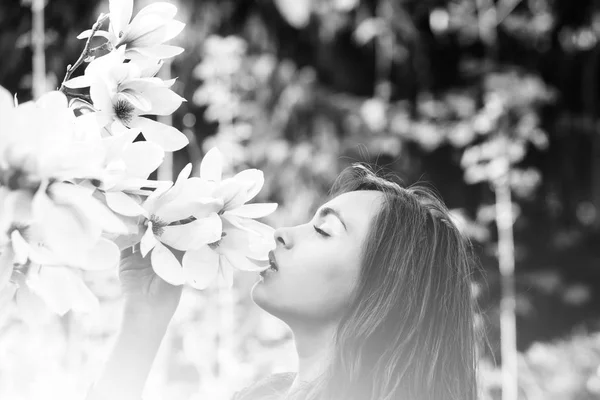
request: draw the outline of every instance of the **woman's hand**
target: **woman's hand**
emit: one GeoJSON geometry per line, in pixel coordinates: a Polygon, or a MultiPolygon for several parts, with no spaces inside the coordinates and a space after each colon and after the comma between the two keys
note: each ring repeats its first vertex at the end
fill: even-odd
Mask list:
{"type": "MultiPolygon", "coordinates": [[[[130,247],[122,251],[119,272],[123,293],[125,297],[125,308],[119,332],[112,352],[106,363],[103,373],[88,394],[87,400],[128,400],[141,398],[144,385],[161,342],[166,332],[169,323],[179,303],[183,286],[173,286],[161,279],[152,269],[149,254],[144,258],[137,249],[130,247]]],[[[177,257],[182,257],[183,252],[175,253],[177,257]]]]}
{"type": "MultiPolygon", "coordinates": [[[[125,313],[132,313],[148,312],[155,316],[164,316],[170,319],[179,304],[183,286],[174,286],[168,283],[158,276],[152,268],[149,254],[144,258],[139,251],[138,247],[124,249],[121,254],[121,260],[119,270],[119,276],[121,283],[123,293],[126,299],[125,313]]],[[[176,251],[175,254],[179,259],[184,255],[181,251],[179,255],[176,251]]]]}

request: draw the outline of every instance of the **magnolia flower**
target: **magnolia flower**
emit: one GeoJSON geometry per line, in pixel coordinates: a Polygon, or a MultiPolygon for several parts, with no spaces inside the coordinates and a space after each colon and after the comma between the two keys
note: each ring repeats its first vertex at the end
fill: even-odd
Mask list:
{"type": "MultiPolygon", "coordinates": [[[[144,117],[142,115],[171,115],[180,105],[185,100],[170,89],[173,81],[166,82],[152,76],[157,72],[155,67],[133,62],[123,64],[113,64],[101,73],[90,72],[90,95],[94,106],[98,111],[95,115],[101,126],[109,126],[113,135],[123,134],[128,128],[139,129],[147,140],[157,144],[166,151],[173,151],[181,149],[188,144],[188,139],[184,134],[175,128],[144,117]]],[[[92,71],[98,67],[94,62],[106,63],[101,58],[91,63],[92,71]]]]}
{"type": "Polygon", "coordinates": [[[173,186],[168,185],[158,189],[146,199],[142,206],[144,210],[144,231],[140,244],[141,253],[144,257],[151,251],[151,263],[155,272],[166,281],[174,285],[180,285],[196,274],[195,268],[187,263],[182,266],[175,256],[167,246],[177,250],[185,251],[215,242],[221,238],[222,228],[221,220],[216,212],[222,205],[218,200],[206,196],[207,187],[200,178],[189,178],[192,164],[188,164],[181,172],[173,186]]]}
{"type": "MultiPolygon", "coordinates": [[[[17,303],[21,311],[36,314],[47,308],[61,316],[71,309],[78,310],[88,310],[97,305],[98,301],[81,279],[78,272],[66,266],[42,241],[41,233],[38,227],[32,225],[28,227],[15,228],[10,234],[10,241],[0,245],[0,312],[4,305],[16,294],[17,303]],[[28,264],[26,275],[20,270],[14,270],[14,266],[20,266],[28,264]],[[17,282],[10,282],[11,276],[16,276],[17,282]]],[[[112,242],[101,237],[96,244],[87,254],[87,259],[78,267],[89,270],[107,269],[118,265],[120,254],[118,247],[112,242]]]]}
{"type": "Polygon", "coordinates": [[[274,235],[271,227],[252,221],[256,224],[264,225],[263,229],[259,231],[257,226],[250,225],[256,230],[254,232],[237,228],[231,224],[227,220],[223,220],[223,230],[222,237],[217,241],[186,251],[182,261],[186,272],[192,272],[186,275],[187,280],[194,288],[203,289],[216,279],[223,283],[225,287],[231,288],[233,284],[233,270],[254,271],[261,271],[268,268],[268,251],[274,247],[267,237],[274,235]]]}
{"type": "MultiPolygon", "coordinates": [[[[15,107],[6,101],[0,101],[0,174],[0,184],[13,189],[35,189],[43,180],[68,180],[76,178],[96,178],[101,174],[104,155],[101,149],[87,140],[77,128],[77,119],[68,106],[66,97],[57,90],[44,95],[36,102],[28,102],[15,107]]],[[[0,87],[1,98],[10,96],[6,90],[0,87]]]]}
{"type": "MultiPolygon", "coordinates": [[[[105,238],[101,237],[88,249],[85,258],[78,264],[69,264],[61,259],[44,241],[45,237],[40,226],[34,223],[26,227],[18,227],[12,230],[10,234],[12,252],[12,264],[20,265],[24,265],[29,261],[34,264],[49,266],[67,266],[76,267],[86,270],[102,270],[117,266],[120,258],[120,252],[118,247],[111,241],[105,238]]],[[[9,259],[3,259],[2,262],[11,262],[9,259]]]]}
{"type": "Polygon", "coordinates": [[[0,293],[8,284],[13,270],[13,266],[14,252],[10,243],[7,236],[0,236],[0,293]]]}
{"type": "MultiPolygon", "coordinates": [[[[264,184],[264,175],[261,170],[253,169],[248,169],[240,172],[233,177],[222,180],[222,175],[223,163],[222,156],[217,148],[212,148],[205,156],[202,161],[200,167],[200,178],[211,183],[212,187],[212,191],[211,196],[222,199],[223,206],[219,213],[223,219],[242,230],[253,230],[246,226],[247,220],[264,217],[275,211],[277,207],[277,203],[266,203],[244,204],[254,198],[262,188],[264,184]]],[[[262,227],[258,230],[263,231],[262,227]]]]}
{"type": "MultiPolygon", "coordinates": [[[[129,231],[120,219],[97,199],[93,195],[93,191],[80,186],[68,183],[57,182],[50,185],[42,185],[34,196],[32,202],[32,219],[39,229],[40,241],[58,257],[61,261],[70,266],[83,266],[90,262],[90,253],[94,253],[102,239],[102,232],[121,234],[125,234],[129,231]]],[[[107,246],[106,242],[101,246],[107,246]]]]}
{"type": "Polygon", "coordinates": [[[80,272],[69,268],[57,266],[34,266],[29,269],[26,276],[20,276],[21,282],[17,285],[15,301],[21,315],[38,320],[50,311],[61,316],[70,310],[86,312],[97,309],[99,301],[82,280],[80,272]]]}
{"type": "MultiPolygon", "coordinates": [[[[133,8],[133,0],[109,0],[110,24],[108,31],[98,30],[95,35],[105,37],[113,48],[125,47],[125,57],[132,59],[143,57],[148,57],[162,59],[173,57],[183,52],[183,48],[162,44],[178,35],[186,25],[180,21],[172,20],[178,9],[174,5],[164,2],[157,2],[145,7],[131,20],[133,8]]],[[[92,30],[86,30],[79,35],[78,39],[87,39],[91,34],[92,30]]]]}
{"type": "Polygon", "coordinates": [[[80,264],[85,260],[86,254],[98,241],[102,232],[123,232],[127,229],[111,212],[92,196],[93,191],[65,181],[75,181],[79,179],[97,180],[102,174],[105,152],[94,141],[86,140],[76,128],[76,118],[68,108],[65,96],[59,92],[50,92],[35,102],[28,102],[14,108],[5,101],[0,101],[0,185],[2,188],[0,198],[0,226],[5,236],[13,225],[27,226],[34,222],[39,224],[44,243],[62,260],[69,264],[80,264]]]}
{"type": "Polygon", "coordinates": [[[218,241],[187,251],[183,258],[183,265],[195,265],[187,270],[194,271],[194,275],[187,278],[194,287],[201,289],[206,288],[216,277],[228,287],[233,285],[233,269],[252,271],[265,270],[268,266],[268,251],[274,247],[273,238],[274,229],[269,226],[253,220],[253,218],[261,218],[273,212],[277,208],[277,203],[267,203],[245,204],[256,196],[264,184],[264,177],[261,171],[254,169],[245,170],[228,179],[222,180],[222,157],[217,148],[213,148],[204,157],[200,167],[200,178],[210,183],[210,196],[221,200],[222,206],[217,212],[222,219],[223,229],[222,237],[218,241]]]}
{"type": "Polygon", "coordinates": [[[160,187],[164,182],[147,179],[150,174],[157,169],[164,159],[164,151],[154,143],[146,141],[132,142],[138,131],[130,130],[123,135],[107,137],[102,139],[102,144],[106,149],[106,165],[101,183],[98,187],[100,193],[104,195],[107,206],[120,215],[129,216],[138,216],[144,213],[139,195],[148,195],[152,193],[149,189],[160,187]]]}

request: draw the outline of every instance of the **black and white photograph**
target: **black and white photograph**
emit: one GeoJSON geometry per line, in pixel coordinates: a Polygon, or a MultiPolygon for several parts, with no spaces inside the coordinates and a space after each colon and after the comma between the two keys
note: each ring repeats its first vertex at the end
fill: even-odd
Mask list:
{"type": "Polygon", "coordinates": [[[600,0],[2,0],[0,10],[0,400],[600,400],[600,0]]]}

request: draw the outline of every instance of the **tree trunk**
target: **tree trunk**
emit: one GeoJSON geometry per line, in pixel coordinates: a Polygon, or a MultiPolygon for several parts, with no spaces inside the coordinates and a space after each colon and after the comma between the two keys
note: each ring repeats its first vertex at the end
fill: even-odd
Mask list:
{"type": "Polygon", "coordinates": [[[507,176],[498,180],[495,185],[496,205],[496,221],[498,233],[498,255],[501,278],[501,292],[500,317],[502,369],[502,400],[517,400],[518,396],[518,358],[516,338],[516,306],[514,267],[514,248],[512,202],[510,185],[507,176]]]}

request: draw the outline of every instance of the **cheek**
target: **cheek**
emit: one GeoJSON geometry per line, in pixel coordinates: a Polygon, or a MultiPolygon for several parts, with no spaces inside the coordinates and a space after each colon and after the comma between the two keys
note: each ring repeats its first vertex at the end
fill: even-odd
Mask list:
{"type": "Polygon", "coordinates": [[[256,304],[267,311],[285,320],[285,315],[299,317],[307,319],[326,319],[337,318],[346,308],[354,291],[360,268],[358,256],[349,252],[347,248],[329,248],[325,249],[314,249],[314,252],[304,252],[302,256],[294,257],[296,263],[287,270],[267,284],[257,286],[253,292],[253,298],[256,304]]]}

